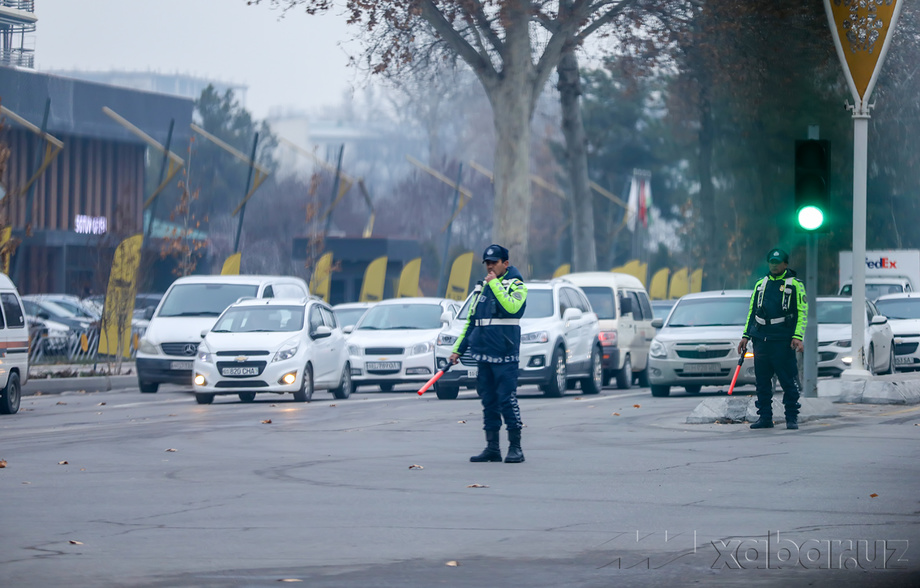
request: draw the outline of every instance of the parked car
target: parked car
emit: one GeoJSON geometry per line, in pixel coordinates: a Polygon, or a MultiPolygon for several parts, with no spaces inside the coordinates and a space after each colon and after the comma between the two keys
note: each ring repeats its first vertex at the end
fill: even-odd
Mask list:
{"type": "Polygon", "coordinates": [[[627,274],[608,272],[580,272],[562,276],[567,280],[580,287],[589,300],[592,309],[598,317],[600,325],[599,339],[602,345],[603,383],[606,387],[615,376],[618,389],[630,388],[635,378],[640,386],[648,386],[647,370],[648,349],[656,331],[651,325],[653,315],[647,291],[638,278],[627,274]]]}
{"type": "MultiPolygon", "coordinates": [[[[652,397],[668,397],[673,386],[682,386],[689,394],[698,394],[703,386],[730,384],[739,360],[737,349],[748,314],[751,297],[751,290],[721,290],[687,294],[678,300],[666,319],[656,318],[652,324],[660,329],[650,345],[649,356],[649,382],[652,397]]],[[[755,384],[753,361],[746,361],[740,371],[736,385],[755,384]]],[[[745,357],[753,358],[753,354],[749,352],[745,357]]]]}
{"type": "Polygon", "coordinates": [[[0,368],[0,414],[15,414],[19,411],[21,396],[21,387],[28,381],[29,365],[29,329],[19,294],[14,284],[6,274],[0,273],[0,342],[3,348],[2,370],[0,368]]]}
{"type": "Polygon", "coordinates": [[[920,293],[909,292],[898,294],[892,294],[879,297],[875,303],[878,312],[887,317],[894,336],[895,360],[895,368],[900,371],[909,371],[920,370],[920,293]]]}
{"type": "Polygon", "coordinates": [[[671,310],[677,301],[677,299],[668,299],[666,300],[651,300],[651,305],[653,313],[656,318],[666,319],[671,310]]]}
{"type": "Polygon", "coordinates": [[[144,335],[140,340],[136,356],[136,366],[139,388],[142,393],[156,393],[160,383],[173,383],[191,386],[193,366],[202,331],[211,328],[218,318],[229,305],[244,297],[263,298],[279,297],[300,299],[310,295],[305,280],[296,277],[253,275],[216,275],[212,276],[189,276],[178,278],[169,288],[154,312],[144,335]]]}
{"type": "Polygon", "coordinates": [[[84,312],[73,311],[43,295],[26,295],[21,298],[27,315],[46,320],[50,320],[68,326],[73,332],[79,332],[92,328],[98,321],[84,312]]]}
{"type": "Polygon", "coordinates": [[[232,304],[224,311],[199,345],[194,363],[194,379],[196,402],[209,405],[217,394],[237,394],[242,402],[253,402],[257,393],[292,394],[295,401],[304,402],[311,400],[316,389],[328,389],[338,399],[348,398],[352,390],[351,370],[345,345],[345,336],[337,323],[331,307],[318,298],[288,299],[259,299],[251,298],[232,304]]]}
{"type": "MultiPolygon", "coordinates": [[[[599,320],[585,294],[579,287],[562,277],[547,281],[526,281],[528,291],[525,311],[520,323],[522,330],[518,385],[537,385],[547,397],[559,397],[579,383],[584,394],[596,394],[603,388],[603,370],[599,320]]],[[[461,386],[475,387],[479,366],[468,349],[461,357],[459,363],[448,370],[434,386],[439,399],[456,399],[461,386]]],[[[474,293],[468,297],[456,319],[437,337],[436,358],[438,368],[442,369],[446,364],[458,337],[462,331],[474,293]]]]}
{"type": "Polygon", "coordinates": [[[341,328],[346,329],[349,327],[353,327],[366,312],[370,308],[377,303],[373,302],[354,302],[352,303],[341,303],[332,307],[341,328]]]}
{"type": "Polygon", "coordinates": [[[65,308],[76,316],[94,322],[100,320],[101,314],[94,306],[85,302],[77,296],[66,294],[38,294],[25,297],[37,301],[50,301],[61,307],[65,308]]]}
{"type": "MultiPolygon", "coordinates": [[[[818,324],[818,376],[840,376],[843,371],[851,367],[853,359],[852,346],[852,301],[850,297],[829,296],[816,298],[816,313],[818,324]]],[[[864,339],[868,369],[873,374],[883,374],[892,373],[895,365],[895,348],[893,330],[887,318],[879,312],[874,303],[866,299],[866,325],[864,339]]]]}
{"type": "Polygon", "coordinates": [[[432,377],[435,371],[434,352],[435,339],[442,328],[453,319],[460,307],[456,301],[441,298],[419,297],[389,299],[378,302],[363,315],[347,338],[354,387],[372,385],[379,386],[383,392],[390,392],[397,384],[422,384],[432,377]]]}

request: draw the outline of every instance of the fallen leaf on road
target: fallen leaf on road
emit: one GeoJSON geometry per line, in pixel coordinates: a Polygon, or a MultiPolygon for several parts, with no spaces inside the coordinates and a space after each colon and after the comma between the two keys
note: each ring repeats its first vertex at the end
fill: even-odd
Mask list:
{"type": "Polygon", "coordinates": [[[468,485],[467,488],[487,488],[490,486],[486,485],[476,484],[470,484],[472,485],[468,485]]]}
{"type": "Polygon", "coordinates": [[[612,416],[620,416],[620,413],[616,412],[612,413],[612,416]]]}
{"type": "Polygon", "coordinates": [[[34,395],[36,396],[40,396],[44,394],[40,391],[36,391],[34,395]]]}
{"type": "Polygon", "coordinates": [[[466,420],[462,420],[458,421],[458,424],[465,424],[466,422],[466,420]]]}
{"type": "Polygon", "coordinates": [[[102,406],[106,405],[106,402],[102,402],[97,405],[102,406]]]}
{"type": "Polygon", "coordinates": [[[871,496],[870,497],[874,498],[879,496],[878,495],[877,493],[873,493],[869,495],[871,496]]]}
{"type": "Polygon", "coordinates": [[[178,415],[176,414],[169,414],[168,416],[170,417],[174,417],[178,415]]]}
{"type": "Polygon", "coordinates": [[[59,401],[55,404],[58,405],[64,405],[68,404],[65,402],[59,401]]]}
{"type": "Polygon", "coordinates": [[[453,561],[449,561],[444,565],[451,567],[458,567],[459,565],[460,564],[456,561],[452,560],[453,561]]]}
{"type": "Polygon", "coordinates": [[[288,578],[284,579],[280,579],[277,581],[282,582],[303,582],[303,580],[299,579],[291,578],[288,578]]]}
{"type": "Polygon", "coordinates": [[[173,448],[169,448],[164,451],[166,452],[177,452],[177,449],[173,448]]]}
{"type": "Polygon", "coordinates": [[[4,468],[7,466],[7,462],[4,460],[0,460],[0,468],[4,468]]]}
{"type": "Polygon", "coordinates": [[[334,404],[331,404],[328,406],[332,407],[336,407],[338,405],[334,404]]]}
{"type": "Polygon", "coordinates": [[[74,540],[70,540],[69,543],[73,545],[83,545],[83,543],[79,541],[74,540]]]}
{"type": "Polygon", "coordinates": [[[261,424],[272,424],[272,420],[271,419],[261,420],[261,424]]]}
{"type": "Polygon", "coordinates": [[[408,469],[424,469],[424,467],[420,465],[414,464],[412,465],[410,465],[408,469]]]}
{"type": "Polygon", "coordinates": [[[69,462],[65,460],[66,461],[62,461],[58,462],[58,465],[68,465],[69,463],[69,462]]]}
{"type": "Polygon", "coordinates": [[[633,407],[635,408],[639,408],[642,406],[638,404],[634,404],[633,407]]]}

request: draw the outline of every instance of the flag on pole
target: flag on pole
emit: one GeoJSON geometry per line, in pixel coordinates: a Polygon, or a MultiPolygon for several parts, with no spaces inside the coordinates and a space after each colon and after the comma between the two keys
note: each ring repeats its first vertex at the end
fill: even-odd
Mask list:
{"type": "Polygon", "coordinates": [[[639,194],[637,178],[634,173],[631,179],[626,213],[627,225],[630,231],[635,231],[636,220],[638,212],[639,202],[639,194]]]}
{"type": "Polygon", "coordinates": [[[646,177],[639,178],[638,216],[644,228],[648,227],[650,219],[650,210],[652,202],[652,196],[651,191],[650,178],[646,177]]]}

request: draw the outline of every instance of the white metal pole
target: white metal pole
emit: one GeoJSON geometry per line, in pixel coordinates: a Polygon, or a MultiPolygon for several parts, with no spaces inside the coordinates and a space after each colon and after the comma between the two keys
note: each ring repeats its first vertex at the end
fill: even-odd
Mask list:
{"type": "Polygon", "coordinates": [[[866,369],[865,334],[866,323],[865,280],[866,222],[867,157],[868,127],[869,116],[865,102],[854,108],[854,167],[853,190],[853,240],[852,253],[853,257],[852,304],[852,344],[853,360],[850,368],[844,371],[843,375],[853,377],[867,377],[872,374],[866,369]]]}

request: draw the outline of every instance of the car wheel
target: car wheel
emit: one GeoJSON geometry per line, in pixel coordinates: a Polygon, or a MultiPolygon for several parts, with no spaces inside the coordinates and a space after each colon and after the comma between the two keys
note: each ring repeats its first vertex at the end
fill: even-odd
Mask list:
{"type": "Polygon", "coordinates": [[[596,345],[592,351],[591,362],[591,368],[589,376],[581,380],[581,388],[584,393],[590,395],[598,394],[601,390],[603,386],[603,371],[601,351],[596,345]]]}
{"type": "Polygon", "coordinates": [[[566,388],[567,377],[566,376],[566,365],[564,353],[562,347],[556,347],[553,353],[551,364],[552,371],[550,380],[542,387],[545,396],[550,397],[560,397],[564,395],[566,388]]]}
{"type": "Polygon", "coordinates": [[[632,375],[631,362],[629,356],[626,356],[623,367],[617,372],[616,376],[617,388],[620,389],[629,389],[632,384],[632,375]]]}
{"type": "Polygon", "coordinates": [[[297,402],[307,402],[311,400],[313,395],[314,387],[312,367],[308,363],[304,368],[304,373],[303,375],[301,389],[293,393],[294,400],[297,402]]]}
{"type": "Polygon", "coordinates": [[[876,375],[875,360],[875,356],[874,347],[870,345],[868,356],[868,370],[871,375],[876,375]]]}
{"type": "Polygon", "coordinates": [[[203,405],[207,404],[211,404],[214,400],[215,394],[211,393],[196,393],[195,395],[197,403],[203,405]]]}
{"type": "Polygon", "coordinates": [[[157,393],[159,384],[156,382],[149,382],[139,381],[139,388],[141,393],[157,393]]]}
{"type": "Polygon", "coordinates": [[[649,386],[648,371],[648,367],[641,371],[636,374],[636,381],[638,386],[644,388],[649,386]]]}
{"type": "Polygon", "coordinates": [[[701,391],[701,385],[687,385],[686,384],[685,389],[688,394],[699,394],[701,391]]]}
{"type": "Polygon", "coordinates": [[[393,391],[394,385],[392,384],[386,383],[388,384],[382,384],[381,383],[380,388],[382,392],[388,393],[393,391]]]}
{"type": "Polygon", "coordinates": [[[439,383],[435,383],[435,391],[438,399],[445,399],[449,400],[456,399],[459,393],[459,386],[441,385],[439,383]]]}
{"type": "Polygon", "coordinates": [[[651,393],[653,397],[668,397],[670,393],[670,386],[662,385],[651,385],[650,387],[651,393]]]}
{"type": "Polygon", "coordinates": [[[341,378],[340,385],[331,391],[336,399],[345,399],[349,397],[352,391],[353,387],[351,376],[351,371],[350,364],[346,362],[341,378]]]}
{"type": "Polygon", "coordinates": [[[250,403],[254,401],[256,396],[256,392],[242,392],[238,394],[241,401],[245,403],[250,403]]]}
{"type": "Polygon", "coordinates": [[[890,348],[888,368],[882,374],[891,374],[895,373],[895,354],[894,347],[893,344],[890,348]]]}
{"type": "Polygon", "coordinates": [[[21,395],[21,388],[18,374],[14,372],[9,374],[7,385],[0,393],[0,414],[13,414],[17,413],[20,407],[21,395]]]}

